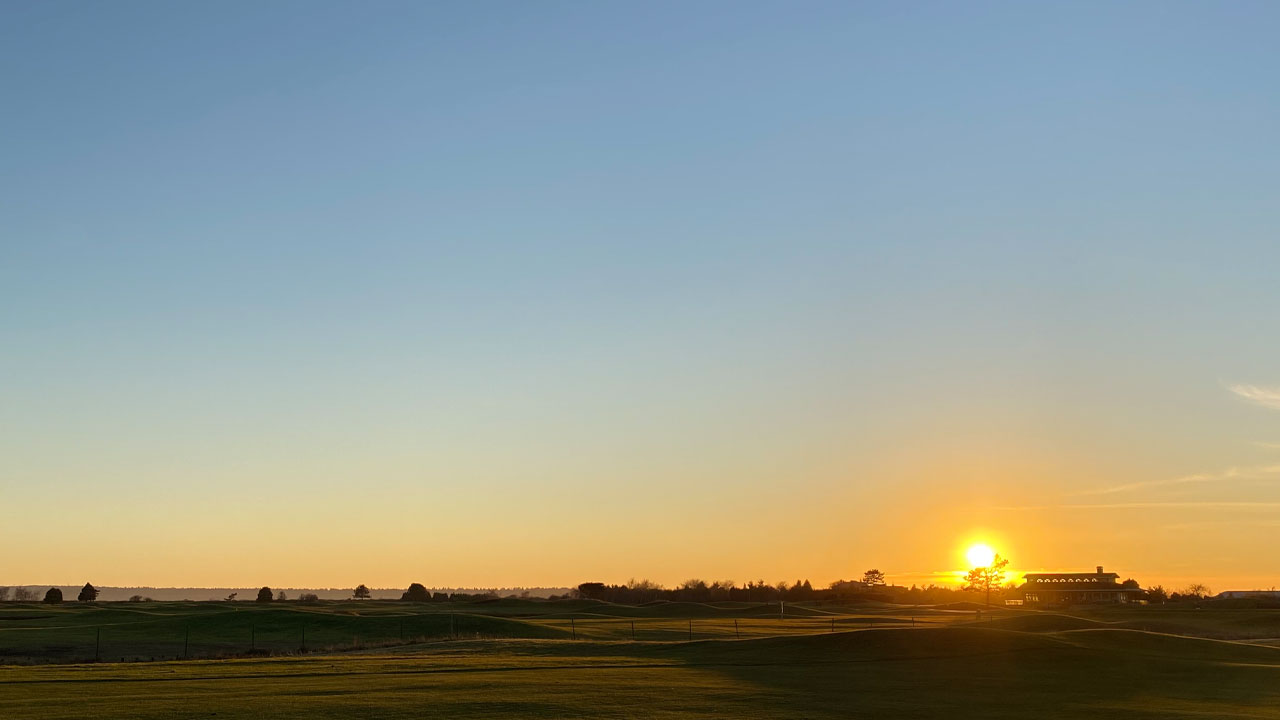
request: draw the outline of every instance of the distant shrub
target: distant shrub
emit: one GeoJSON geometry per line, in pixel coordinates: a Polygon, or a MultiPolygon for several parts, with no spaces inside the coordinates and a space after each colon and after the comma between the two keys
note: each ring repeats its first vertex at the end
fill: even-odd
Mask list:
{"type": "Polygon", "coordinates": [[[319,598],[317,594],[313,593],[301,593],[298,598],[299,602],[306,603],[313,603],[318,602],[319,598]]]}
{"type": "Polygon", "coordinates": [[[431,599],[431,594],[421,583],[412,583],[407,590],[402,596],[401,600],[417,602],[429,602],[431,599]]]}
{"type": "Polygon", "coordinates": [[[358,600],[369,599],[371,596],[371,590],[365,585],[360,583],[353,591],[353,597],[358,600]]]}
{"type": "Polygon", "coordinates": [[[256,598],[256,602],[265,603],[273,602],[273,592],[271,588],[264,586],[259,591],[256,598]]]}
{"type": "Polygon", "coordinates": [[[129,602],[138,603],[143,602],[144,599],[143,596],[135,594],[131,596],[128,600],[129,602]]]}
{"type": "Polygon", "coordinates": [[[275,600],[283,602],[288,600],[287,594],[282,590],[277,593],[275,600]]]}
{"type": "Polygon", "coordinates": [[[58,604],[63,602],[63,592],[58,588],[50,588],[46,593],[43,600],[44,604],[58,604]]]}
{"type": "Polygon", "coordinates": [[[0,602],[9,600],[10,588],[6,586],[7,587],[0,587],[0,602]]]}

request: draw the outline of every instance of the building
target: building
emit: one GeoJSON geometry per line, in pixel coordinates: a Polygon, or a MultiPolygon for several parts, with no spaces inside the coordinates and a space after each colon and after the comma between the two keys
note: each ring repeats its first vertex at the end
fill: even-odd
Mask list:
{"type": "Polygon", "coordinates": [[[1253,590],[1243,591],[1237,590],[1220,592],[1217,596],[1217,599],[1267,599],[1280,600],[1280,591],[1274,589],[1270,590],[1253,590]]]}
{"type": "Polygon", "coordinates": [[[1138,602],[1142,597],[1142,589],[1134,582],[1119,583],[1117,573],[1105,573],[1102,566],[1097,566],[1095,573],[1029,573],[1024,576],[1024,583],[1016,593],[1021,595],[1023,605],[1034,606],[1098,603],[1115,604],[1138,602]]]}

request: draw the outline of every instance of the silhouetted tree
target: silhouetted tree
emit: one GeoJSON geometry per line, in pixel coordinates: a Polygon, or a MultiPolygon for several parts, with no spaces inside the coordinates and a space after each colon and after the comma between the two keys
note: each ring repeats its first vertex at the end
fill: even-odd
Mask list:
{"type": "Polygon", "coordinates": [[[228,602],[232,602],[236,600],[238,593],[232,591],[224,600],[228,602]]]}
{"type": "Polygon", "coordinates": [[[304,603],[313,603],[318,602],[319,598],[315,593],[301,593],[298,598],[299,602],[304,603]]]}
{"type": "Polygon", "coordinates": [[[711,593],[710,586],[703,580],[695,578],[684,581],[677,590],[677,596],[680,600],[699,602],[705,602],[709,600],[711,593]]]}
{"type": "Polygon", "coordinates": [[[44,604],[58,604],[63,602],[63,592],[58,588],[50,588],[46,593],[43,600],[44,604]]]}
{"type": "Polygon", "coordinates": [[[0,587],[0,602],[9,600],[10,588],[6,586],[7,587],[0,587]]]}
{"type": "Polygon", "coordinates": [[[24,587],[15,587],[13,593],[15,602],[30,602],[35,600],[37,596],[34,590],[24,587]]]}
{"type": "Polygon", "coordinates": [[[77,599],[80,602],[93,602],[97,599],[99,592],[95,587],[88,583],[80,590],[77,599]]]}
{"type": "Polygon", "coordinates": [[[865,571],[861,582],[873,587],[882,586],[886,584],[885,574],[878,569],[873,568],[865,571]]]}
{"type": "Polygon", "coordinates": [[[358,600],[370,599],[371,595],[371,592],[368,587],[363,584],[361,584],[353,590],[353,597],[358,600]]]}
{"type": "Polygon", "coordinates": [[[988,567],[973,568],[966,577],[963,589],[970,591],[983,591],[986,595],[986,604],[990,606],[990,594],[993,587],[998,589],[1004,580],[1004,569],[1009,562],[997,554],[988,567]]]}
{"type": "Polygon", "coordinates": [[[1211,592],[1209,588],[1203,584],[1195,583],[1190,585],[1182,592],[1182,596],[1186,598],[1198,600],[1202,599],[1208,596],[1211,592]]]}
{"type": "Polygon", "coordinates": [[[283,602],[288,599],[286,592],[282,590],[277,593],[275,600],[283,602]]]}
{"type": "Polygon", "coordinates": [[[1158,604],[1164,604],[1169,598],[1167,591],[1160,585],[1156,585],[1146,590],[1146,598],[1149,603],[1158,604]]]}
{"type": "Polygon", "coordinates": [[[1121,583],[1121,587],[1128,589],[1140,589],[1139,583],[1134,579],[1130,578],[1125,580],[1121,583]]]}
{"type": "Polygon", "coordinates": [[[577,585],[577,596],[584,599],[603,599],[605,588],[605,584],[601,582],[587,582],[577,585]]]}
{"type": "Polygon", "coordinates": [[[405,601],[422,602],[429,602],[431,599],[431,593],[420,583],[412,583],[407,590],[402,596],[401,600],[405,601]]]}
{"type": "Polygon", "coordinates": [[[256,598],[256,602],[265,603],[273,602],[273,592],[271,588],[265,586],[259,590],[256,598]]]}

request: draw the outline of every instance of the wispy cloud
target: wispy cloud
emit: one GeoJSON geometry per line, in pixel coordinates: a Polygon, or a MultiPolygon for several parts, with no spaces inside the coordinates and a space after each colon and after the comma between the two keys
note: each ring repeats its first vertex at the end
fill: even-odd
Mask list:
{"type": "Polygon", "coordinates": [[[1280,465],[1245,468],[1232,467],[1217,473],[1208,473],[1127,483],[1075,493],[1071,496],[1105,495],[1143,489],[1199,483],[1208,483],[1239,479],[1256,478],[1280,473],[1280,465]]]}
{"type": "Polygon", "coordinates": [[[1280,521],[1271,520],[1261,521],[1243,521],[1237,518],[1232,519],[1210,520],[1199,520],[1165,525],[1161,528],[1168,531],[1181,530],[1201,529],[1211,527],[1229,526],[1234,528],[1249,527],[1275,528],[1280,527],[1280,521]]]}
{"type": "Polygon", "coordinates": [[[1010,506],[998,506],[993,509],[999,510],[1087,510],[1134,509],[1167,508],[1192,508],[1280,509],[1280,502],[1234,501],[1186,501],[1184,502],[1134,502],[1112,503],[1034,505],[1010,506]]]}
{"type": "Polygon", "coordinates": [[[1280,443],[1276,442],[1263,442],[1259,441],[1254,443],[1256,446],[1267,449],[1280,449],[1280,443]]]}
{"type": "Polygon", "coordinates": [[[1228,386],[1228,390],[1240,397],[1253,403],[1274,409],[1280,409],[1280,388],[1256,386],[1254,385],[1236,384],[1228,386]]]}

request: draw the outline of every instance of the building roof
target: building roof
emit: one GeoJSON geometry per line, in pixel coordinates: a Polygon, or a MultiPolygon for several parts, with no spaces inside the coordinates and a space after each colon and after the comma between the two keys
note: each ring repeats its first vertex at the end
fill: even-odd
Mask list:
{"type": "Polygon", "coordinates": [[[1141,588],[1126,587],[1119,584],[1085,583],[1066,583],[1062,584],[1029,585],[1025,584],[1018,589],[1030,592],[1141,592],[1141,588]]]}
{"type": "Polygon", "coordinates": [[[1114,573],[1096,573],[1091,572],[1087,573],[1027,573],[1023,577],[1029,579],[1052,578],[1118,578],[1120,574],[1114,573]]]}

